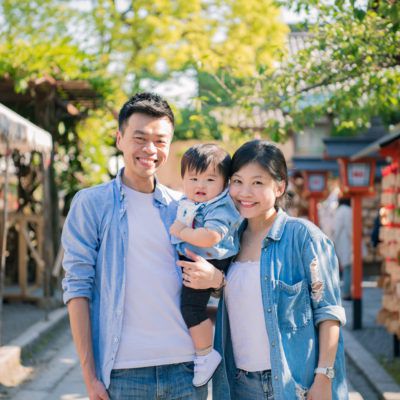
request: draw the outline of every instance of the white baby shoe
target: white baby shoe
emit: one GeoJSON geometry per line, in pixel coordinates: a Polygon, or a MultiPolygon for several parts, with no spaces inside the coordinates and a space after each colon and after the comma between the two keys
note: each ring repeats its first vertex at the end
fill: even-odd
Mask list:
{"type": "Polygon", "coordinates": [[[206,355],[202,356],[196,356],[194,362],[194,377],[192,382],[195,387],[199,387],[204,385],[208,383],[208,382],[212,377],[214,373],[221,361],[221,356],[214,348],[211,352],[206,355]]]}

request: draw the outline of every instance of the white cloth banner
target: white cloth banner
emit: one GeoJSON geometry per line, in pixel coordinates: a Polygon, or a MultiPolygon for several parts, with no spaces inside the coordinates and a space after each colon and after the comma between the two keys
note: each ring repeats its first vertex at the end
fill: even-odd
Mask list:
{"type": "Polygon", "coordinates": [[[44,153],[50,153],[52,146],[52,138],[50,134],[0,103],[0,150],[1,154],[5,154],[6,142],[8,136],[11,151],[12,150],[17,150],[21,152],[27,152],[36,151],[44,153]]]}

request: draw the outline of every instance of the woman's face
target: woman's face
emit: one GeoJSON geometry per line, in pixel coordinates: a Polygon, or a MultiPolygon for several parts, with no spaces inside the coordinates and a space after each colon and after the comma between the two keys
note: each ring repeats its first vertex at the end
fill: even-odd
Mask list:
{"type": "Polygon", "coordinates": [[[242,216],[247,219],[263,217],[269,217],[274,209],[276,199],[284,193],[285,186],[284,182],[276,182],[266,170],[259,163],[251,163],[244,166],[232,175],[230,182],[230,194],[237,208],[242,216]]]}

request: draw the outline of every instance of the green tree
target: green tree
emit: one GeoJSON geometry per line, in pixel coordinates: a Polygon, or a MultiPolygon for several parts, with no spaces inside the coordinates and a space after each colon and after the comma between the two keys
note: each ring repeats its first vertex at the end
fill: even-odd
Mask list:
{"type": "Polygon", "coordinates": [[[99,42],[101,54],[109,54],[111,63],[117,59],[123,75],[133,74],[132,78],[137,85],[142,76],[163,76],[171,70],[183,70],[191,67],[198,71],[215,72],[221,67],[228,68],[234,76],[250,76],[255,73],[259,65],[271,66],[282,49],[287,29],[280,19],[280,12],[272,0],[194,0],[189,2],[182,0],[159,0],[150,2],[143,0],[129,2],[125,9],[118,7],[117,2],[109,0],[94,0],[92,10],[88,15],[100,38],[99,42]]]}
{"type": "Polygon", "coordinates": [[[314,0],[290,2],[295,9],[308,12],[312,23],[308,22],[309,30],[304,49],[297,52],[282,62],[281,66],[274,71],[261,72],[253,81],[244,88],[237,98],[239,105],[244,98],[248,102],[257,92],[256,101],[250,101],[251,108],[255,105],[266,110],[279,110],[266,123],[265,134],[283,141],[292,132],[299,132],[306,126],[310,126],[321,117],[328,115],[333,122],[333,134],[340,135],[353,134],[369,126],[370,118],[379,114],[388,124],[400,121],[399,107],[400,99],[400,3],[393,1],[370,1],[364,8],[360,8],[355,1],[346,2],[339,0],[325,4],[314,0]]]}
{"type": "MultiPolygon", "coordinates": [[[[194,0],[189,2],[181,0],[169,0],[117,2],[112,0],[101,0],[66,2],[62,0],[0,0],[0,13],[4,20],[0,28],[0,76],[13,78],[18,91],[28,90],[29,82],[44,75],[66,80],[85,79],[104,97],[103,112],[88,112],[89,118],[76,128],[65,123],[60,125],[54,136],[59,152],[59,164],[62,160],[70,173],[73,169],[75,179],[69,190],[74,190],[81,185],[104,178],[107,167],[103,144],[111,140],[115,127],[108,111],[118,109],[126,97],[143,87],[143,79],[165,80],[174,72],[192,70],[202,86],[195,107],[176,111],[183,125],[177,132],[178,138],[220,138],[227,135],[228,128],[220,125],[211,114],[212,108],[222,101],[218,96],[210,96],[213,90],[207,92],[204,77],[221,82],[221,74],[231,77],[236,83],[252,78],[260,69],[269,70],[273,69],[275,61],[281,57],[283,46],[288,30],[280,18],[280,11],[272,0],[194,0]]],[[[65,167],[59,166],[60,185],[67,185],[64,175],[65,167]]]]}

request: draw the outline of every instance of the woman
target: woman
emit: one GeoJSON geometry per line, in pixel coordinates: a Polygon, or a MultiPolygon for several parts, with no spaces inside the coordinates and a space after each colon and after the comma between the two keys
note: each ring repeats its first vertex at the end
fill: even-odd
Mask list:
{"type": "MultiPolygon", "coordinates": [[[[264,141],[255,140],[242,145],[233,156],[230,186],[230,194],[241,214],[245,219],[240,229],[240,252],[228,269],[224,293],[219,306],[215,338],[215,348],[224,357],[213,378],[213,399],[255,400],[260,399],[288,400],[297,399],[319,400],[332,399],[348,400],[345,376],[343,344],[339,326],[345,324],[345,314],[340,301],[338,264],[331,241],[315,226],[307,221],[290,217],[278,206],[284,196],[288,183],[286,162],[282,153],[276,146],[264,141]]],[[[194,262],[178,262],[184,269],[184,285],[195,288],[222,287],[223,275],[202,258],[189,253],[194,262]]]]}

